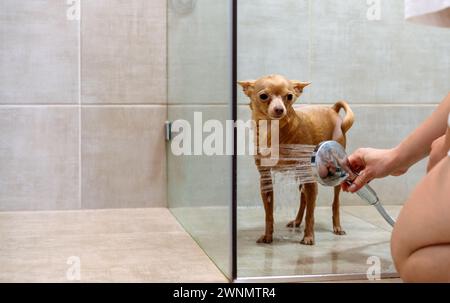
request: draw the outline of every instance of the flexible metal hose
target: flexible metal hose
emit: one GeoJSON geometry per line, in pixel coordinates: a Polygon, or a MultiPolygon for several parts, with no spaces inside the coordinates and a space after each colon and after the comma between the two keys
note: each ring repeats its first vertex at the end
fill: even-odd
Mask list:
{"type": "Polygon", "coordinates": [[[395,222],[386,211],[380,202],[378,201],[377,203],[373,204],[377,210],[386,221],[387,222],[393,227],[395,223],[395,222]]]}

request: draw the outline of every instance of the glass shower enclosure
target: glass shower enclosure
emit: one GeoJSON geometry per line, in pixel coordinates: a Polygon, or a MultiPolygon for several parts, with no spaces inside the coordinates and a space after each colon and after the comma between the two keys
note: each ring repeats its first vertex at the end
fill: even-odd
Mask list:
{"type": "Polygon", "coordinates": [[[168,120],[171,124],[172,139],[168,144],[168,196],[169,206],[173,214],[226,276],[232,279],[232,239],[231,235],[232,217],[232,155],[204,155],[202,136],[207,137],[207,133],[203,135],[204,122],[213,120],[225,126],[227,120],[232,121],[232,2],[227,0],[210,1],[206,0],[188,1],[168,0],[168,120]],[[184,125],[193,142],[185,142],[187,152],[180,156],[172,149],[177,133],[184,125]]]}
{"type": "MultiPolygon", "coordinates": [[[[274,241],[270,244],[259,244],[255,242],[264,230],[264,211],[259,188],[259,176],[252,156],[236,156],[238,137],[230,122],[251,120],[251,112],[247,98],[236,84],[237,80],[255,79],[268,74],[281,74],[290,79],[313,82],[297,102],[298,106],[313,104],[330,106],[339,100],[347,100],[355,113],[356,120],[348,135],[348,154],[359,147],[389,148],[396,145],[424,119],[429,115],[448,92],[450,80],[450,32],[444,29],[428,27],[406,22],[403,16],[403,0],[388,1],[276,0],[168,0],[168,104],[167,153],[169,209],[224,274],[232,281],[303,281],[365,279],[397,277],[390,253],[391,228],[378,214],[355,195],[341,193],[341,221],[346,235],[334,235],[331,223],[332,189],[320,187],[315,212],[316,243],[312,247],[300,244],[304,226],[290,228],[285,225],[294,218],[299,208],[298,184],[282,174],[274,174],[274,206],[275,226],[274,241]],[[221,141],[211,142],[211,133],[222,133],[221,141]],[[180,133],[189,140],[180,142],[180,133]],[[208,151],[205,147],[213,146],[215,152],[208,151]]],[[[395,218],[411,190],[425,173],[425,163],[421,162],[402,177],[377,180],[371,183],[390,214],[395,218]]]]}

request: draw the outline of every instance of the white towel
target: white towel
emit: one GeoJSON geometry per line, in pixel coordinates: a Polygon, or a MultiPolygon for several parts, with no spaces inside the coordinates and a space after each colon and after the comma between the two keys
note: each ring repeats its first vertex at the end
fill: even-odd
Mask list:
{"type": "Polygon", "coordinates": [[[450,27],[450,0],[405,0],[405,18],[411,21],[431,25],[445,27],[450,27]]]}

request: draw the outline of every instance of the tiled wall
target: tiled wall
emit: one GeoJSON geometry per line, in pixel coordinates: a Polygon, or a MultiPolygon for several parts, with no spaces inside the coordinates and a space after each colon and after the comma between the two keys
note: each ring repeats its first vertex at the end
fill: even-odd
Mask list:
{"type": "MultiPolygon", "coordinates": [[[[166,177],[163,123],[168,111],[170,120],[177,118],[191,119],[195,110],[201,110],[206,118],[227,119],[230,114],[228,27],[228,1],[169,1],[169,45],[166,71],[166,0],[95,0],[81,0],[81,21],[67,19],[68,1],[56,0],[40,0],[28,1],[0,0],[0,189],[0,210],[23,210],[166,206],[166,177]],[[195,4],[191,12],[188,7],[191,2],[195,4]],[[171,10],[176,3],[182,6],[171,10]]],[[[349,151],[361,146],[392,147],[429,114],[450,89],[449,31],[406,23],[402,19],[402,0],[382,1],[381,21],[367,21],[367,1],[353,0],[349,1],[239,0],[239,79],[255,78],[268,73],[281,73],[291,78],[313,81],[300,102],[329,104],[342,97],[351,103],[358,119],[349,135],[349,151]]],[[[195,164],[196,158],[169,159],[169,192],[173,201],[189,199],[189,205],[228,204],[229,158],[212,158],[195,164]],[[186,198],[184,192],[203,186],[201,190],[186,198]]],[[[423,162],[406,176],[377,181],[372,184],[387,203],[402,203],[412,187],[423,174],[423,162]]],[[[251,159],[239,158],[239,200],[242,205],[260,205],[255,168],[251,159]]],[[[244,95],[240,94],[239,116],[246,120],[250,114],[244,95]]],[[[360,203],[354,196],[347,196],[346,203],[360,203]]],[[[328,204],[329,195],[322,195],[321,203],[328,204]]]]}
{"type": "Polygon", "coordinates": [[[81,0],[81,20],[69,20],[66,13],[71,6],[62,0],[38,0],[28,1],[0,0],[0,210],[43,210],[95,208],[144,207],[166,206],[166,180],[164,131],[163,126],[166,119],[166,0],[94,0],[81,0]]]}
{"type": "MultiPolygon", "coordinates": [[[[277,0],[239,0],[239,76],[241,80],[258,78],[263,75],[275,73],[283,74],[290,78],[312,82],[298,103],[331,104],[340,99],[345,99],[351,104],[356,116],[356,121],[349,133],[348,152],[366,146],[382,148],[394,147],[399,142],[433,111],[434,107],[450,92],[450,30],[417,25],[404,21],[403,0],[382,0],[380,20],[370,21],[367,17],[369,6],[366,1],[356,0],[343,1],[325,0],[317,1],[277,0]]],[[[391,177],[371,183],[386,204],[402,204],[411,190],[425,173],[425,163],[423,162],[411,169],[407,175],[396,178],[391,177]]],[[[239,205],[261,205],[256,179],[258,175],[251,158],[242,158],[239,162],[239,205]]],[[[295,188],[282,188],[284,194],[281,203],[298,204],[298,194],[295,188]]],[[[245,95],[240,92],[240,119],[249,119],[250,113],[245,95]]],[[[331,189],[321,189],[319,204],[331,205],[331,189]]],[[[343,195],[343,203],[361,205],[359,198],[355,195],[343,195]]]]}

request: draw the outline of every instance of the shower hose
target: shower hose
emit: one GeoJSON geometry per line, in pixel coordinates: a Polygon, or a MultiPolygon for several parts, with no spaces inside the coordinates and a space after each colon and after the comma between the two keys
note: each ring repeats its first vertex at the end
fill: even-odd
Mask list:
{"type": "Polygon", "coordinates": [[[369,204],[375,207],[380,214],[386,221],[388,223],[392,226],[394,226],[395,222],[386,211],[385,209],[380,202],[380,201],[376,193],[369,185],[364,185],[360,190],[356,192],[361,199],[365,200],[369,204]]]}

